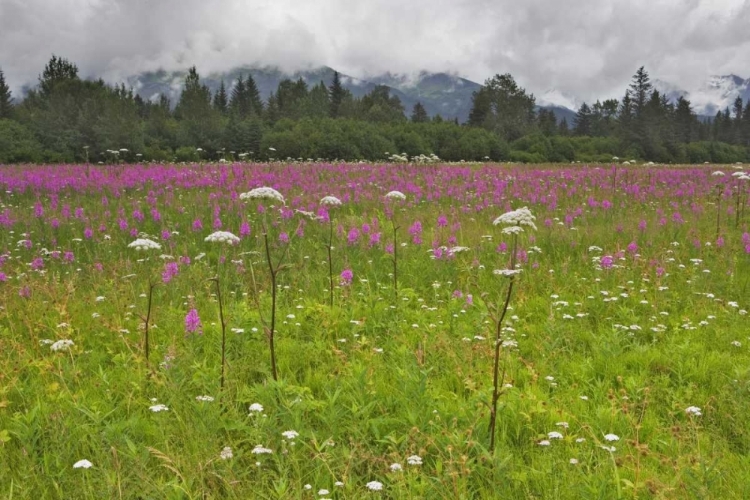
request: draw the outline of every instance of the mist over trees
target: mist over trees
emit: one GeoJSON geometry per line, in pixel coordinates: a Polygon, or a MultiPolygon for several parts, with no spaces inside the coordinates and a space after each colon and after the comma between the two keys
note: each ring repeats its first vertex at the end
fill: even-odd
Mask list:
{"type": "Polygon", "coordinates": [[[196,67],[189,68],[179,100],[173,104],[165,95],[148,102],[123,85],[115,86],[79,78],[77,65],[54,55],[40,74],[38,85],[21,100],[13,97],[0,67],[0,163],[100,161],[180,161],[284,158],[366,160],[382,160],[394,152],[411,156],[435,154],[445,161],[515,161],[532,162],[611,161],[613,156],[647,161],[681,163],[750,161],[750,104],[738,97],[733,105],[709,120],[700,120],[685,97],[672,102],[654,88],[644,67],[636,71],[623,97],[581,104],[573,123],[557,120],[552,110],[536,107],[535,97],[517,84],[511,74],[495,75],[473,94],[471,112],[466,124],[429,116],[421,102],[408,111],[387,86],[377,86],[361,98],[355,97],[343,86],[338,72],[329,88],[322,82],[312,85],[302,80],[283,80],[264,103],[252,74],[242,75],[234,82],[223,82],[214,94],[203,83],[196,67]]]}

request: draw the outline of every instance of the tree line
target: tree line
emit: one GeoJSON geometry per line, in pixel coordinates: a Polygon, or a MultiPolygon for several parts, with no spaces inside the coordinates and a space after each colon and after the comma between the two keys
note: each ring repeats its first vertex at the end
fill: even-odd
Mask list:
{"type": "Polygon", "coordinates": [[[0,163],[39,162],[183,161],[288,158],[300,159],[383,160],[391,154],[434,155],[449,161],[609,162],[615,156],[660,162],[733,162],[750,160],[750,104],[738,98],[733,107],[720,112],[711,120],[700,120],[684,96],[673,103],[654,89],[644,68],[639,68],[622,100],[611,99],[580,107],[572,124],[557,119],[551,110],[536,107],[534,96],[518,85],[510,74],[493,76],[474,94],[467,124],[430,116],[420,102],[408,111],[387,86],[377,86],[363,97],[355,97],[343,85],[337,72],[330,87],[321,82],[310,87],[304,80],[282,80],[275,91],[264,101],[250,73],[211,92],[194,66],[188,70],[180,97],[174,104],[164,95],[147,102],[128,87],[81,79],[76,64],[54,55],[44,68],[37,85],[22,100],[14,99],[0,68],[0,163]]]}

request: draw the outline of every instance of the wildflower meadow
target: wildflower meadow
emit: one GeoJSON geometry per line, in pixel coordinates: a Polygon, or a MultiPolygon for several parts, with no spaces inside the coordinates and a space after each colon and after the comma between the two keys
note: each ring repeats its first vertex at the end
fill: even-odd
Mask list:
{"type": "Polygon", "coordinates": [[[0,496],[4,498],[261,499],[750,498],[750,175],[744,166],[574,165],[323,163],[272,162],[268,163],[0,166],[0,496]]]}

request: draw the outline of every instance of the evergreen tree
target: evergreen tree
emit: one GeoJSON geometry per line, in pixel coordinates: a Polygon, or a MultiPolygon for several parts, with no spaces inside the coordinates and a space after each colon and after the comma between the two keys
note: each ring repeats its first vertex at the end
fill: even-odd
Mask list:
{"type": "Polygon", "coordinates": [[[200,147],[208,151],[215,151],[219,146],[218,141],[221,134],[221,128],[220,115],[212,106],[210,89],[206,86],[201,84],[197,70],[194,65],[189,70],[185,80],[185,86],[175,110],[175,117],[179,120],[184,143],[188,146],[200,147]]]}
{"type": "Polygon", "coordinates": [[[743,114],[744,110],[742,97],[738,95],[733,104],[733,116],[732,127],[733,133],[732,142],[736,144],[742,144],[743,130],[743,114]]]}
{"type": "Polygon", "coordinates": [[[237,80],[236,84],[232,90],[229,108],[231,112],[243,119],[249,116],[252,109],[248,98],[248,94],[246,85],[242,75],[240,75],[237,80]]]}
{"type": "Polygon", "coordinates": [[[78,80],[78,70],[77,66],[65,59],[53,55],[45,67],[43,74],[39,77],[40,83],[40,90],[43,96],[47,96],[51,93],[55,85],[67,81],[78,80]]]}
{"type": "Polygon", "coordinates": [[[540,131],[543,135],[548,136],[552,136],[557,135],[558,131],[556,118],[554,112],[551,110],[542,109],[540,108],[537,115],[537,124],[540,131]]]}
{"type": "Polygon", "coordinates": [[[335,119],[341,115],[341,108],[347,92],[341,83],[339,73],[334,71],[333,81],[329,90],[330,98],[330,116],[335,119]]]}
{"type": "Polygon", "coordinates": [[[263,104],[257,84],[251,74],[248,74],[245,85],[247,100],[249,104],[250,112],[256,116],[260,117],[263,113],[263,104]]]}
{"type": "Polygon", "coordinates": [[[676,139],[680,142],[687,143],[693,140],[697,133],[697,118],[691,107],[690,101],[680,96],[677,101],[673,116],[676,139]]]}
{"type": "Polygon", "coordinates": [[[563,117],[558,126],[558,134],[561,136],[568,136],[570,132],[568,123],[566,118],[564,117],[563,117]]]}
{"type": "Polygon", "coordinates": [[[580,107],[575,117],[574,132],[575,135],[583,136],[587,136],[591,135],[592,115],[591,108],[584,102],[580,107]]]}
{"type": "Polygon", "coordinates": [[[636,118],[640,119],[646,107],[646,104],[651,95],[653,88],[652,84],[650,82],[650,78],[647,72],[643,66],[641,66],[632,78],[629,89],[633,104],[633,108],[636,118]]]}
{"type": "Polygon", "coordinates": [[[750,146],[750,98],[746,103],[743,111],[742,120],[741,135],[740,144],[746,146],[750,146]]]}
{"type": "Polygon", "coordinates": [[[425,123],[429,121],[428,115],[424,107],[421,103],[422,102],[418,102],[414,105],[411,116],[411,121],[414,123],[425,123]]]}
{"type": "Polygon", "coordinates": [[[330,104],[328,89],[322,81],[319,84],[314,86],[309,92],[300,105],[303,116],[315,118],[321,118],[329,116],[330,104]]]}
{"type": "Polygon", "coordinates": [[[0,119],[6,118],[10,118],[12,110],[13,104],[10,88],[6,83],[4,75],[0,68],[0,119]]]}
{"type": "Polygon", "coordinates": [[[513,141],[528,133],[533,129],[535,118],[535,97],[526,93],[525,89],[518,86],[510,73],[496,76],[485,81],[484,86],[473,94],[469,123],[473,125],[478,124],[486,129],[494,131],[505,141],[513,141]]]}
{"type": "Polygon", "coordinates": [[[226,114],[228,110],[228,98],[224,82],[224,80],[221,80],[220,86],[215,95],[214,94],[213,104],[214,108],[221,114],[226,114]]]}

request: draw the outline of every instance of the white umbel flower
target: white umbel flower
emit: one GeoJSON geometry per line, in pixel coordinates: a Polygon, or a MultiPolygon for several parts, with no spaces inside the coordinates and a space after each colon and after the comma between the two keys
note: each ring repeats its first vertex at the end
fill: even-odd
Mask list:
{"type": "Polygon", "coordinates": [[[260,187],[252,189],[248,192],[240,194],[239,198],[242,200],[263,199],[268,199],[277,201],[285,204],[285,200],[282,194],[274,189],[270,187],[260,187]]]}
{"type": "Polygon", "coordinates": [[[206,243],[207,242],[226,243],[232,245],[237,244],[241,241],[239,237],[230,232],[224,231],[216,231],[205,238],[206,243]]]}
{"type": "Polygon", "coordinates": [[[412,455],[407,458],[407,463],[410,465],[422,465],[422,459],[420,456],[416,455],[412,455]]]}
{"type": "Polygon", "coordinates": [[[232,447],[225,447],[221,450],[220,454],[220,458],[223,460],[227,460],[233,458],[233,452],[231,448],[232,447]]]}
{"type": "Polygon", "coordinates": [[[526,206],[518,209],[505,213],[494,220],[493,225],[518,226],[528,226],[536,230],[536,226],[534,222],[536,218],[526,206]]]}
{"type": "Polygon", "coordinates": [[[520,226],[510,226],[503,228],[501,232],[502,234],[511,235],[516,235],[521,233],[524,232],[523,228],[520,226]]]}
{"type": "Polygon", "coordinates": [[[260,454],[272,454],[273,452],[271,449],[263,447],[262,445],[256,445],[251,452],[253,454],[259,455],[260,454]]]}
{"type": "Polygon", "coordinates": [[[128,246],[129,248],[133,248],[138,251],[156,250],[160,250],[162,248],[160,244],[152,240],[144,238],[139,238],[132,242],[128,246]]]}
{"type": "Polygon", "coordinates": [[[702,416],[702,411],[699,407],[693,406],[689,406],[689,407],[685,409],[685,411],[688,415],[695,416],[702,416]]]}
{"type": "Polygon", "coordinates": [[[282,436],[289,440],[293,440],[297,438],[299,435],[298,431],[293,430],[290,430],[282,432],[282,436]]]}
{"type": "Polygon", "coordinates": [[[366,484],[367,488],[372,491],[379,491],[383,490],[383,485],[381,482],[375,481],[371,481],[366,484]]]}
{"type": "Polygon", "coordinates": [[[493,270],[493,274],[508,277],[512,277],[517,275],[521,273],[523,271],[520,269],[514,269],[516,270],[508,269],[495,269],[497,270],[493,270]]]}
{"type": "Polygon", "coordinates": [[[73,466],[73,468],[77,468],[75,469],[82,468],[87,469],[92,467],[93,465],[89,460],[84,459],[77,461],[73,466]]]}
{"type": "Polygon", "coordinates": [[[387,193],[385,196],[386,199],[397,200],[406,200],[406,197],[402,192],[395,190],[387,193]]]}
{"type": "Polygon", "coordinates": [[[722,177],[726,175],[723,171],[715,171],[710,175],[717,177],[722,177]]]}
{"type": "Polygon", "coordinates": [[[333,207],[337,207],[342,205],[342,204],[341,200],[336,197],[332,196],[325,196],[325,197],[321,199],[320,204],[326,206],[333,207]]]}
{"type": "Polygon", "coordinates": [[[63,339],[55,342],[50,346],[51,350],[56,352],[59,351],[67,351],[70,347],[74,345],[73,341],[68,339],[63,339]]]}

